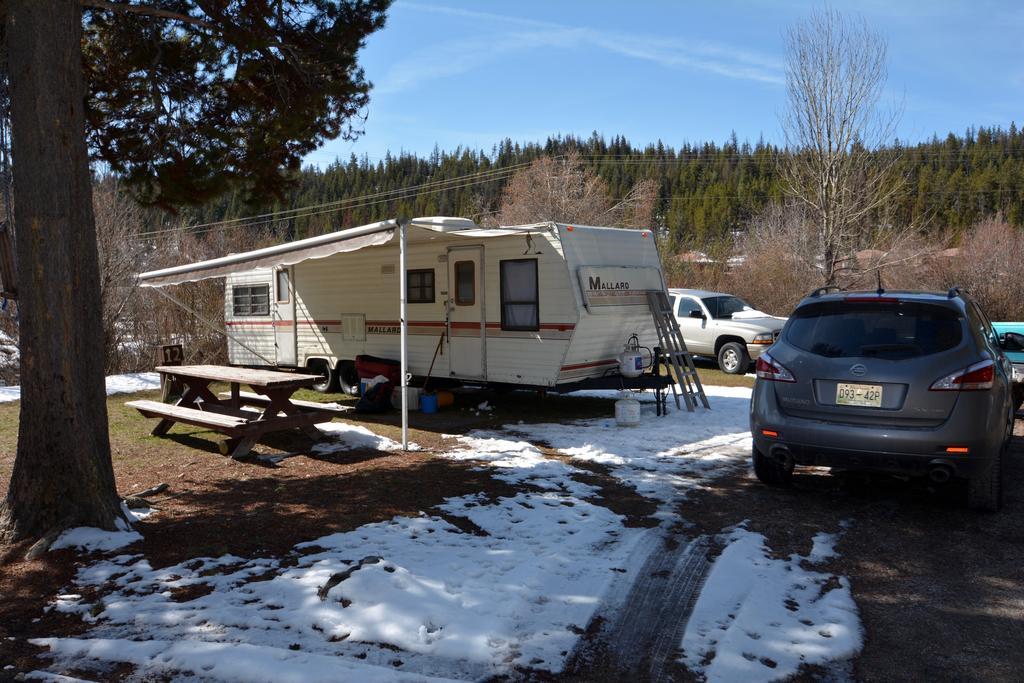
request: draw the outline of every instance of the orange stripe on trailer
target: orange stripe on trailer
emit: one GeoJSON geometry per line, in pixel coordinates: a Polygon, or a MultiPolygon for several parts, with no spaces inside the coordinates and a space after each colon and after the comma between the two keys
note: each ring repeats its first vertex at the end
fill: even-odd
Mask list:
{"type": "Polygon", "coordinates": [[[617,359],[607,359],[603,360],[585,363],[562,366],[560,372],[587,368],[619,363],[617,359]]]}

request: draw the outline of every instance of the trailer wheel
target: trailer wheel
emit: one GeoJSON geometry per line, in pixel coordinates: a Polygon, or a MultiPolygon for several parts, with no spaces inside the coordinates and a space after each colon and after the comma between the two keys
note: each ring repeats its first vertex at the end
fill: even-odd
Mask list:
{"type": "Polygon", "coordinates": [[[338,365],[337,376],[341,391],[346,394],[353,395],[358,395],[359,391],[360,379],[356,371],[355,364],[353,361],[343,361],[338,365]]]}
{"type": "Polygon", "coordinates": [[[312,389],[320,393],[333,393],[337,391],[337,374],[327,361],[322,359],[311,359],[307,365],[307,371],[311,374],[317,375],[321,378],[311,386],[312,389]]]}

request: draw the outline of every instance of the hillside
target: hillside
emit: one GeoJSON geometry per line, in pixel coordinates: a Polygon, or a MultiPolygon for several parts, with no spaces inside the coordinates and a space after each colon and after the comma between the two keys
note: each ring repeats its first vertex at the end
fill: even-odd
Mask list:
{"type": "MultiPolygon", "coordinates": [[[[619,135],[609,141],[595,134],[588,139],[553,137],[545,143],[520,145],[507,139],[488,152],[459,149],[450,152],[437,150],[426,159],[407,153],[375,161],[353,157],[322,169],[308,168],[298,173],[294,187],[285,189],[281,200],[247,205],[240,191],[183,214],[188,223],[200,224],[290,208],[329,204],[309,216],[275,223],[272,230],[280,237],[289,238],[357,225],[399,215],[451,215],[485,217],[497,211],[504,185],[514,171],[542,155],[559,155],[574,149],[604,179],[615,197],[622,197],[638,180],[651,179],[659,186],[658,227],[666,229],[675,245],[701,244],[744,226],[746,219],[783,194],[778,171],[779,148],[763,143],[741,143],[734,137],[726,143],[683,144],[677,148],[660,143],[639,149],[619,135]]],[[[1024,226],[1024,134],[1012,122],[1008,128],[978,128],[902,148],[901,172],[908,181],[891,220],[898,225],[915,224],[929,230],[962,229],[999,212],[1011,225],[1024,226]]]]}

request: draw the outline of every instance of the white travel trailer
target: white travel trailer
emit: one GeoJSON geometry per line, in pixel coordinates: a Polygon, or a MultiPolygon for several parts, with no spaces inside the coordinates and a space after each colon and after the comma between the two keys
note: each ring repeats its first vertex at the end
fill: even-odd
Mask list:
{"type": "MultiPolygon", "coordinates": [[[[225,321],[231,365],[309,368],[324,376],[324,389],[338,382],[350,392],[357,383],[353,359],[362,354],[398,360],[403,339],[407,339],[407,372],[415,378],[447,378],[475,383],[496,383],[562,390],[597,385],[592,380],[618,375],[619,357],[632,334],[645,347],[657,346],[657,336],[646,292],[666,290],[652,231],[546,223],[483,230],[465,218],[422,218],[400,225],[392,220],[208,261],[140,274],[142,286],[160,286],[225,276],[225,321]],[[402,334],[402,307],[407,310],[407,336],[402,334]]],[[[649,376],[627,381],[626,386],[663,386],[662,378],[649,376]]]]}

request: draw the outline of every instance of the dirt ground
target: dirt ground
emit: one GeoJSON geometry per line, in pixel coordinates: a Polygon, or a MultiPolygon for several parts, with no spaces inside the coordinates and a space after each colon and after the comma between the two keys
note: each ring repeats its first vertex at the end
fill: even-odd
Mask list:
{"type": "MultiPolygon", "coordinates": [[[[1024,439],[1017,437],[1007,465],[1006,509],[998,515],[980,515],[964,510],[956,491],[891,480],[844,480],[819,472],[799,474],[795,490],[783,491],[763,487],[747,471],[723,477],[680,504],[681,515],[693,523],[686,535],[713,534],[745,520],[751,530],[764,533],[772,550],[782,556],[808,552],[816,531],[840,531],[839,556],[824,569],[849,577],[865,631],[864,649],[848,669],[802,672],[805,680],[1019,680],[1024,664],[1024,530],[1024,439]]],[[[610,414],[609,400],[516,395],[466,395],[442,420],[414,414],[412,437],[424,450],[407,454],[363,449],[314,457],[301,436],[279,438],[256,447],[261,455],[298,453],[275,464],[236,461],[217,455],[213,435],[179,425],[166,440],[145,436],[153,424],[122,405],[130,396],[114,396],[108,401],[118,489],[124,495],[164,482],[170,489],[152,499],[160,513],[139,524],[145,539],[139,548],[157,568],[202,555],[282,554],[298,542],[400,515],[414,515],[451,497],[479,491],[496,496],[509,494],[507,486],[467,464],[432,457],[445,443],[445,434],[521,421],[535,422],[610,414]],[[486,399],[498,407],[493,412],[477,411],[477,404],[486,399]]],[[[25,638],[81,633],[79,618],[43,612],[44,606],[71,578],[80,559],[69,551],[56,551],[33,563],[21,560],[25,547],[11,549],[0,569],[0,662],[26,671],[39,666],[25,638]]],[[[616,483],[594,466],[588,482],[602,487],[602,503],[642,526],[653,525],[654,504],[616,483]]],[[[0,404],[0,482],[6,487],[16,444],[17,404],[0,404]]],[[[397,415],[362,423],[391,439],[398,436],[397,415]]],[[[677,680],[692,678],[686,671],[677,671],[677,680]]],[[[0,670],[0,682],[14,674],[0,670]]]]}
{"type": "MultiPolygon", "coordinates": [[[[801,473],[793,490],[779,490],[762,486],[751,473],[715,480],[710,489],[686,502],[685,516],[697,524],[695,532],[712,533],[746,520],[748,529],[763,533],[777,556],[808,553],[816,531],[839,532],[838,556],[821,569],[849,577],[864,629],[864,648],[848,673],[857,681],[1020,681],[1024,665],[1024,543],[1024,425],[1020,421],[1007,463],[1004,510],[994,516],[966,511],[959,487],[932,488],[921,482],[904,482],[889,478],[843,479],[819,470],[801,473]]],[[[806,671],[807,680],[833,680],[834,672],[806,671]]]]}

